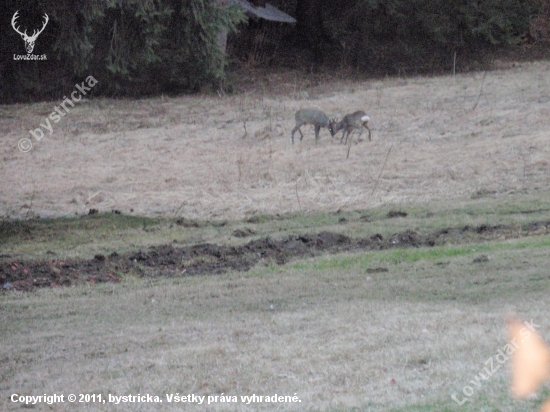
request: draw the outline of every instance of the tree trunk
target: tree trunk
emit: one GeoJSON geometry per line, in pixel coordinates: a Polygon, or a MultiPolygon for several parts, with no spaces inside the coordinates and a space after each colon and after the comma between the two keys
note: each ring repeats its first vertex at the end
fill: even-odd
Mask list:
{"type": "Polygon", "coordinates": [[[296,9],[297,25],[297,43],[302,47],[307,48],[312,51],[315,63],[320,64],[323,62],[322,43],[324,37],[324,33],[322,13],[322,9],[324,4],[324,0],[298,0],[296,9]]]}

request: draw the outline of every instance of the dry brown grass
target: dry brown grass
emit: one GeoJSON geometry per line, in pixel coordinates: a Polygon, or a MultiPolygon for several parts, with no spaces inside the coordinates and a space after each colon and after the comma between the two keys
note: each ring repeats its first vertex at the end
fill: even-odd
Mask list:
{"type": "Polygon", "coordinates": [[[222,97],[196,97],[162,98],[139,101],[96,100],[78,104],[39,142],[33,141],[34,148],[28,153],[19,152],[17,140],[30,136],[28,130],[37,128],[58,102],[1,107],[0,215],[25,216],[29,210],[42,216],[55,216],[86,212],[90,207],[108,211],[113,208],[142,215],[171,215],[175,213],[192,218],[236,218],[255,213],[369,208],[380,205],[425,202],[437,199],[461,199],[477,193],[503,193],[547,187],[550,180],[548,133],[550,129],[550,62],[522,63],[508,70],[488,72],[480,95],[483,73],[461,75],[456,77],[393,79],[352,83],[281,84],[280,89],[291,90],[288,95],[253,93],[222,97]],[[364,109],[372,118],[373,141],[354,144],[346,161],[347,148],[330,139],[326,130],[322,130],[319,145],[314,145],[313,130],[307,130],[303,141],[291,146],[290,137],[295,109],[308,106],[319,107],[331,116],[345,114],[357,109],[364,109]],[[392,151],[378,182],[379,175],[390,147],[392,151]]]}

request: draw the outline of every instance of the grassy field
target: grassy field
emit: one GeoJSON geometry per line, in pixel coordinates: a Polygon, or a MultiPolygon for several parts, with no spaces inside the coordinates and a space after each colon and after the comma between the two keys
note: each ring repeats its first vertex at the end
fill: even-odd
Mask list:
{"type": "Polygon", "coordinates": [[[230,96],[163,98],[144,100],[86,100],[71,109],[39,142],[28,131],[38,129],[60,101],[0,108],[0,176],[0,215],[53,217],[87,213],[90,208],[106,211],[113,209],[140,216],[182,216],[195,219],[230,219],[262,214],[366,209],[379,206],[456,199],[546,188],[550,180],[550,151],[547,143],[550,126],[550,62],[520,63],[509,69],[442,77],[392,78],[352,83],[320,77],[293,82],[292,73],[282,80],[275,75],[268,78],[265,91],[230,96]],[[304,127],[305,139],[292,145],[289,134],[294,126],[294,111],[304,107],[318,107],[332,117],[363,109],[371,116],[372,141],[352,145],[350,152],[324,129],[319,144],[314,143],[313,130],[304,127]],[[32,138],[33,150],[23,153],[16,147],[20,138],[32,138]]]}
{"type": "MultiPolygon", "coordinates": [[[[536,323],[545,339],[550,338],[548,257],[550,253],[550,237],[547,226],[537,232],[489,241],[471,239],[467,242],[427,248],[391,249],[365,253],[346,253],[294,260],[285,265],[260,264],[248,272],[196,277],[144,278],[128,275],[119,283],[36,290],[32,293],[12,292],[0,296],[2,348],[0,399],[6,400],[12,394],[89,393],[121,395],[147,393],[163,397],[169,393],[239,396],[237,404],[177,405],[184,410],[215,410],[444,411],[532,411],[541,400],[515,401],[509,394],[509,364],[504,365],[459,406],[450,396],[463,400],[462,390],[486,367],[485,362],[508,342],[504,320],[510,311],[536,323]],[[298,395],[300,404],[242,404],[240,396],[257,395],[298,395]]],[[[321,214],[288,216],[286,220],[268,220],[255,226],[261,237],[269,233],[304,233],[320,229],[358,236],[381,232],[385,237],[408,228],[423,230],[498,222],[516,227],[539,221],[549,213],[521,195],[507,195],[466,202],[462,205],[417,205],[404,217],[388,219],[383,208],[370,210],[371,222],[354,219],[351,212],[342,217],[321,214]]],[[[79,232],[82,219],[45,221],[31,230],[36,236],[14,242],[36,259],[44,253],[44,239],[61,227],[61,238],[46,247],[61,251],[68,249],[64,241],[96,245],[78,250],[81,256],[118,249],[117,233],[132,239],[145,232],[143,226],[123,229],[125,216],[106,216],[111,223],[118,221],[121,226],[102,237],[104,224],[79,232]]],[[[158,230],[149,232],[145,244],[159,244],[168,237],[189,236],[192,243],[202,230],[204,239],[222,244],[237,227],[250,227],[251,223],[233,220],[220,227],[195,228],[193,235],[157,219],[158,230]]],[[[92,405],[93,410],[171,410],[175,404],[92,405]]],[[[37,410],[87,410],[91,405],[73,407],[38,405],[37,410]]],[[[550,194],[539,193],[540,204],[547,204],[550,194]]],[[[6,402],[7,410],[19,410],[18,405],[6,402]]],[[[233,237],[235,245],[244,240],[233,237]]]]}
{"type": "Polygon", "coordinates": [[[360,83],[284,84],[277,91],[215,98],[203,96],[139,101],[90,101],[72,109],[53,134],[34,144],[31,152],[19,153],[16,142],[53,110],[53,103],[1,107],[0,174],[0,269],[31,262],[46,267],[63,260],[88,261],[98,255],[129,254],[166,244],[182,246],[211,244],[241,247],[254,240],[330,232],[357,238],[381,237],[390,241],[398,233],[459,233],[432,247],[402,247],[398,244],[379,250],[352,250],[294,257],[283,264],[261,259],[249,270],[202,276],[159,270],[159,277],[121,271],[119,283],[82,283],[69,287],[37,288],[29,292],[2,289],[0,293],[0,411],[28,409],[10,401],[10,395],[72,394],[157,395],[164,403],[76,404],[39,404],[28,408],[41,411],[162,411],[166,410],[356,411],[535,411],[550,394],[548,383],[533,399],[517,400],[510,395],[510,365],[508,360],[486,380],[481,377],[488,363],[509,342],[504,323],[510,311],[535,324],[542,337],[550,342],[550,217],[550,161],[548,139],[550,127],[549,62],[516,65],[507,70],[440,78],[390,79],[360,83]],[[334,116],[362,108],[371,115],[374,141],[354,143],[349,150],[324,136],[316,146],[309,129],[303,142],[289,143],[295,109],[313,105],[334,116]],[[240,396],[295,395],[300,403],[245,403],[240,396]],[[169,403],[166,394],[206,396],[203,404],[169,403]],[[208,396],[237,396],[236,403],[215,402],[205,406],[208,396]],[[463,394],[464,387],[472,387],[471,397],[463,394]],[[499,228],[489,235],[483,228],[499,228]],[[91,207],[101,212],[88,216],[91,207]]]}

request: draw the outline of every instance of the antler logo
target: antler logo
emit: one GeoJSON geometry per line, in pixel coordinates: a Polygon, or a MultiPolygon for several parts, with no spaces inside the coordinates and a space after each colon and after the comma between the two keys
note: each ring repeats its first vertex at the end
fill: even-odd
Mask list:
{"type": "Polygon", "coordinates": [[[32,36],[28,36],[26,32],[21,32],[16,25],[16,20],[19,16],[18,17],[18,12],[17,10],[13,16],[11,23],[14,30],[19,34],[20,34],[25,43],[25,47],[28,55],[32,53],[34,48],[36,39],[45,28],[49,20],[48,14],[44,13],[45,20],[41,29],[39,30],[34,30],[32,36]]]}

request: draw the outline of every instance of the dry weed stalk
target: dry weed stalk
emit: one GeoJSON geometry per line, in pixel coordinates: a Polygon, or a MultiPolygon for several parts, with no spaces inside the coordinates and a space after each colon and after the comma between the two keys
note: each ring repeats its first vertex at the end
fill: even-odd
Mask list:
{"type": "Polygon", "coordinates": [[[248,135],[247,129],[246,126],[246,120],[243,120],[243,123],[244,133],[241,138],[241,139],[245,139],[248,135]]]}
{"type": "Polygon", "coordinates": [[[381,100],[383,96],[383,87],[381,86],[377,86],[376,89],[376,104],[378,108],[379,110],[381,106],[381,100]]]}
{"type": "Polygon", "coordinates": [[[297,200],[299,205],[300,211],[302,211],[302,208],[300,200],[298,193],[298,180],[299,180],[298,178],[295,182],[295,192],[297,200]]]}
{"type": "Polygon", "coordinates": [[[32,194],[31,197],[30,204],[28,207],[28,209],[25,215],[24,220],[28,220],[28,217],[32,210],[34,198],[36,193],[36,190],[34,189],[32,194]]]}
{"type": "Polygon", "coordinates": [[[383,172],[385,167],[390,153],[393,147],[393,144],[392,144],[386,156],[385,161],[380,172],[376,181],[375,186],[372,191],[371,196],[372,197],[379,184],[379,180],[383,172]]]}
{"type": "Polygon", "coordinates": [[[177,217],[179,213],[183,206],[187,204],[187,202],[185,199],[180,205],[176,211],[175,210],[174,216],[177,217]]]}
{"type": "Polygon", "coordinates": [[[453,78],[456,82],[456,60],[457,52],[455,51],[453,55],[453,78]]]}
{"type": "Polygon", "coordinates": [[[481,85],[477,99],[477,100],[472,109],[472,111],[474,111],[478,105],[483,91],[483,88],[485,80],[487,73],[487,71],[485,71],[483,77],[481,85]]]}
{"type": "Polygon", "coordinates": [[[350,159],[349,158],[349,156],[351,148],[351,144],[353,140],[353,139],[354,138],[350,139],[350,145],[349,143],[347,153],[346,160],[350,159]]]}

